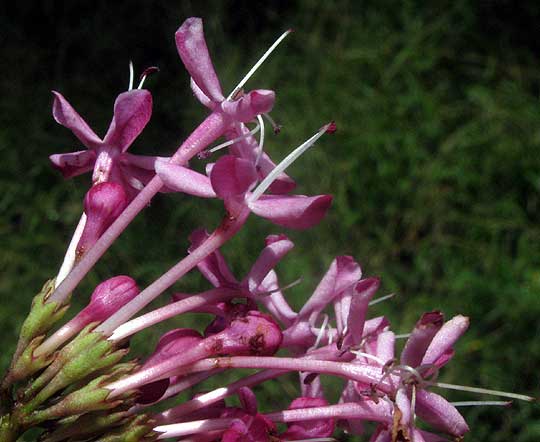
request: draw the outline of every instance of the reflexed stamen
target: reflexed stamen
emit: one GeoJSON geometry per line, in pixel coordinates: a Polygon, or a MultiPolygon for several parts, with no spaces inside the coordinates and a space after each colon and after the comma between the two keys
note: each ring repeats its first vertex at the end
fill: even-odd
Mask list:
{"type": "Polygon", "coordinates": [[[280,174],[308,149],[313,146],[318,139],[324,134],[325,134],[330,127],[332,123],[329,123],[321,128],[318,132],[294,150],[279,163],[265,178],[248,198],[248,204],[255,202],[271,185],[280,174]]]}
{"type": "Polygon", "coordinates": [[[430,382],[430,385],[437,387],[448,389],[477,393],[484,394],[506,397],[519,400],[527,401],[531,402],[536,400],[536,398],[530,396],[508,392],[501,391],[481,388],[477,387],[464,386],[452,384],[437,382],[430,382]]]}
{"type": "Polygon", "coordinates": [[[395,338],[398,339],[406,339],[410,337],[411,335],[411,333],[406,333],[404,334],[399,334],[395,335],[395,338]]]}
{"type": "Polygon", "coordinates": [[[258,165],[263,152],[265,135],[265,129],[264,122],[263,118],[259,115],[257,115],[257,119],[261,128],[257,155],[255,163],[255,167],[259,166],[258,165]]]}
{"type": "Polygon", "coordinates": [[[303,278],[298,278],[298,279],[282,287],[277,287],[277,288],[265,291],[257,292],[257,295],[261,295],[263,296],[270,295],[277,292],[282,291],[284,291],[295,286],[299,284],[303,281],[303,278]]]}
{"type": "Polygon", "coordinates": [[[133,89],[134,77],[134,70],[133,63],[130,59],[129,64],[129,80],[128,91],[130,91],[133,89]]]}
{"type": "Polygon", "coordinates": [[[396,294],[395,293],[391,293],[391,294],[380,297],[370,301],[368,305],[371,306],[379,303],[392,298],[396,296],[396,294]]]}
{"type": "Polygon", "coordinates": [[[356,355],[356,356],[363,357],[367,359],[372,360],[383,366],[385,365],[385,361],[374,355],[367,353],[355,350],[350,350],[350,352],[356,355]]]}
{"type": "Polygon", "coordinates": [[[500,406],[507,407],[512,405],[512,401],[460,401],[458,402],[450,402],[453,406],[457,407],[478,406],[500,406]]]}
{"type": "Polygon", "coordinates": [[[228,102],[233,98],[249,79],[264,62],[268,57],[287,35],[293,31],[289,29],[280,36],[270,47],[263,55],[255,64],[239,83],[232,91],[227,98],[228,102]]]}
{"type": "Polygon", "coordinates": [[[200,153],[198,158],[206,158],[211,154],[222,149],[231,145],[241,140],[253,135],[258,132],[261,127],[259,123],[248,133],[242,135],[226,142],[220,144],[200,153]]]}
{"type": "Polygon", "coordinates": [[[272,127],[274,134],[276,134],[276,135],[280,133],[282,126],[276,123],[274,119],[271,117],[269,113],[264,113],[263,115],[270,123],[272,127]]]}
{"type": "Polygon", "coordinates": [[[143,85],[145,81],[148,76],[154,73],[159,72],[159,68],[155,66],[151,66],[151,67],[146,68],[143,72],[140,77],[140,81],[137,89],[142,89],[143,85]]]}

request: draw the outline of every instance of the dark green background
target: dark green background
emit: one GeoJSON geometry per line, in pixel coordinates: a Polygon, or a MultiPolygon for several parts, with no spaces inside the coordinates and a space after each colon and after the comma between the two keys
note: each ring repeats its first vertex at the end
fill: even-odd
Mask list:
{"type": "MultiPolygon", "coordinates": [[[[411,2],[315,1],[270,2],[187,2],[173,1],[19,2],[1,15],[0,129],[1,367],[5,367],[30,300],[46,278],[54,276],[81,209],[81,199],[89,183],[89,175],[65,182],[49,165],[47,155],[81,149],[74,136],[54,122],[50,114],[51,88],[62,92],[99,135],[104,133],[110,120],[115,96],[127,88],[128,61],[132,58],[138,73],[146,66],[159,65],[161,72],[146,82],[154,97],[154,117],[130,151],[137,153],[169,155],[206,114],[190,93],[187,75],[176,53],[173,34],[186,16],[203,16],[208,43],[225,91],[230,90],[277,35],[291,26],[296,31],[247,86],[276,89],[278,99],[272,116],[285,126],[280,136],[268,136],[267,150],[278,160],[328,120],[335,119],[339,129],[335,136],[325,138],[290,169],[302,193],[334,193],[334,206],[323,224],[307,232],[287,232],[296,243],[296,249],[277,269],[284,284],[301,276],[304,283],[286,293],[296,307],[302,304],[336,254],[353,254],[362,265],[365,275],[382,277],[381,294],[397,292],[397,299],[373,308],[373,315],[388,314],[397,333],[407,332],[424,310],[441,309],[449,316],[460,313],[471,316],[471,329],[459,343],[455,360],[444,370],[443,380],[537,395],[540,354],[539,332],[540,294],[540,80],[538,27],[540,8],[536,2],[485,1],[411,2]]],[[[85,302],[97,282],[119,273],[131,274],[145,287],[185,253],[188,232],[201,225],[211,230],[221,218],[221,204],[177,195],[159,196],[120,239],[78,289],[75,302],[85,302]]],[[[540,441],[539,406],[517,403],[510,409],[464,409],[472,430],[470,441],[540,441]]],[[[253,216],[244,231],[223,250],[238,276],[246,272],[262,245],[264,236],[279,229],[253,216]]],[[[288,383],[271,383],[258,391],[263,410],[285,405],[297,388],[293,376],[288,383]]],[[[135,340],[136,351],[149,351],[150,345],[168,327],[193,323],[176,319],[135,340]]],[[[208,287],[195,273],[178,282],[177,289],[194,292],[208,287]]],[[[453,399],[481,399],[476,395],[450,394],[453,399]]]]}

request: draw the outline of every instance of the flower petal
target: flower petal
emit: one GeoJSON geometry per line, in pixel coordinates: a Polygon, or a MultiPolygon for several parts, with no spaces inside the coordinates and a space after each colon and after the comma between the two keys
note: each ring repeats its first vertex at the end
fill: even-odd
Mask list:
{"type": "Polygon", "coordinates": [[[216,194],[213,189],[209,177],[182,166],[166,162],[158,161],[155,168],[156,172],[167,187],[173,190],[204,198],[215,198],[216,194]]]}
{"type": "Polygon", "coordinates": [[[114,105],[114,115],[104,140],[106,145],[116,148],[120,152],[126,151],[136,138],[142,131],[150,119],[152,112],[152,97],[149,91],[145,90],[132,90],[118,95],[114,105]]]}
{"type": "Polygon", "coordinates": [[[260,303],[276,318],[282,323],[289,327],[297,315],[291,308],[287,301],[285,299],[279,287],[277,275],[275,271],[271,270],[263,280],[259,286],[259,290],[268,292],[271,291],[272,293],[266,296],[260,297],[260,303]]]}
{"type": "Polygon", "coordinates": [[[192,77],[191,79],[190,77],[190,86],[192,90],[193,93],[200,103],[201,103],[206,107],[212,110],[216,107],[216,103],[209,98],[205,94],[199,87],[192,77]]]}
{"type": "Polygon", "coordinates": [[[222,101],[222,110],[236,121],[244,122],[245,123],[253,120],[259,114],[270,112],[275,102],[275,93],[270,90],[263,90],[262,89],[252,91],[248,94],[243,96],[238,99],[231,101],[222,101]]]}
{"type": "MultiPolygon", "coordinates": [[[[197,264],[197,268],[210,283],[216,287],[227,286],[237,286],[237,280],[231,272],[223,256],[219,250],[215,251],[197,264]]],[[[191,243],[189,250],[191,252],[201,245],[210,235],[203,229],[197,229],[190,235],[189,239],[191,243]]]]}
{"type": "Polygon", "coordinates": [[[256,181],[257,177],[256,171],[253,165],[250,161],[235,157],[231,155],[225,155],[217,161],[211,171],[210,179],[213,188],[217,195],[224,200],[237,196],[245,194],[256,181]]]}
{"type": "Polygon", "coordinates": [[[312,295],[304,305],[299,313],[299,317],[305,318],[311,316],[313,312],[317,313],[321,311],[336,297],[350,286],[357,282],[361,275],[360,265],[350,256],[338,256],[332,262],[328,270],[320,282],[312,295]]]}
{"type": "Polygon", "coordinates": [[[249,291],[253,293],[259,286],[266,276],[290,250],[294,247],[294,243],[288,239],[285,235],[274,237],[276,236],[267,237],[267,246],[262,251],[250,270],[243,282],[243,283],[247,285],[249,291]]]}
{"type": "Polygon", "coordinates": [[[469,427],[461,415],[456,408],[440,395],[419,388],[416,393],[416,412],[420,418],[437,429],[458,437],[462,436],[469,431],[469,427]]]}
{"type": "Polygon", "coordinates": [[[177,31],[175,35],[176,44],[178,52],[186,68],[193,80],[206,97],[214,101],[219,102],[223,101],[224,99],[220,84],[211,60],[205,40],[204,36],[202,19],[195,17],[186,19],[177,31]]]}
{"type": "Polygon", "coordinates": [[[416,367],[420,365],[425,353],[433,338],[443,325],[444,317],[442,313],[438,311],[423,314],[421,318],[416,324],[401,353],[401,363],[409,366],[416,367]]]}
{"type": "Polygon", "coordinates": [[[281,195],[264,195],[254,202],[250,203],[250,208],[252,212],[271,221],[276,224],[289,228],[298,229],[307,229],[319,223],[325,215],[331,204],[332,200],[332,196],[328,195],[321,195],[310,197],[302,195],[283,196],[281,195]]]}
{"type": "Polygon", "coordinates": [[[51,91],[54,95],[54,99],[52,111],[54,119],[60,124],[67,128],[69,128],[73,133],[87,148],[92,149],[97,147],[102,144],[102,140],[96,135],[84,120],[61,94],[55,91],[51,91]]]}
{"type": "Polygon", "coordinates": [[[451,355],[452,346],[467,329],[469,325],[469,318],[461,315],[458,315],[445,323],[433,338],[422,360],[422,364],[436,364],[440,367],[446,363],[451,355]]]}
{"type": "Polygon", "coordinates": [[[355,345],[360,343],[363,337],[364,326],[369,303],[380,286],[380,280],[377,278],[369,278],[359,281],[354,288],[350,306],[350,310],[347,319],[347,329],[350,330],[344,343],[346,345],[355,345]]]}
{"type": "Polygon", "coordinates": [[[49,158],[55,168],[59,170],[65,178],[70,178],[92,170],[96,159],[96,153],[92,150],[84,150],[86,151],[81,151],[63,154],[52,154],[49,158]]]}

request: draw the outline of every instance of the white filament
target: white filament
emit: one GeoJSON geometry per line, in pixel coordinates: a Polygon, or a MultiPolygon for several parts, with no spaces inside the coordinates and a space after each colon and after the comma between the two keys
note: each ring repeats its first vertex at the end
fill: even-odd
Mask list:
{"type": "Polygon", "coordinates": [[[510,398],[519,400],[528,401],[534,401],[535,398],[526,395],[507,392],[476,387],[464,386],[458,385],[439,382],[432,382],[431,385],[437,387],[448,389],[470,392],[475,393],[486,394],[510,398]]]}
{"type": "Polygon", "coordinates": [[[512,401],[461,401],[457,402],[450,402],[453,406],[457,407],[476,406],[507,406],[511,405],[512,401]]]}
{"type": "Polygon", "coordinates": [[[265,136],[265,129],[264,122],[263,118],[259,115],[257,115],[257,119],[260,125],[261,129],[258,148],[257,157],[256,156],[255,166],[257,167],[258,165],[263,152],[265,136]]]}
{"type": "Polygon", "coordinates": [[[242,135],[233,139],[218,145],[208,150],[208,152],[213,153],[231,145],[241,140],[253,135],[258,132],[261,127],[258,123],[250,132],[242,135]]]}
{"type": "Polygon", "coordinates": [[[325,133],[329,126],[330,125],[325,125],[314,135],[294,150],[281,161],[265,178],[258,186],[249,197],[247,201],[248,205],[255,202],[266,191],[279,175],[308,149],[313,146],[318,139],[325,133]]]}
{"type": "Polygon", "coordinates": [[[380,297],[370,301],[368,305],[371,306],[379,303],[392,298],[396,296],[396,294],[395,293],[391,293],[391,294],[380,297]]]}
{"type": "Polygon", "coordinates": [[[129,66],[129,82],[128,91],[130,91],[133,89],[134,77],[134,70],[133,63],[130,59],[129,66]]]}
{"type": "Polygon", "coordinates": [[[281,42],[292,30],[288,30],[282,34],[270,47],[249,71],[228,96],[226,100],[229,101],[241,90],[244,85],[249,79],[264,62],[274,50],[281,42]]]}

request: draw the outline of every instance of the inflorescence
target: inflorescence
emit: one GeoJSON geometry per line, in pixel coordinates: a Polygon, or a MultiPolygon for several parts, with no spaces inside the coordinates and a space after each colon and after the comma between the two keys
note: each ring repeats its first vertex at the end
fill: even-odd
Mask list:
{"type": "Polygon", "coordinates": [[[295,244],[284,234],[269,235],[249,272],[240,278],[233,274],[219,249],[242,228],[252,213],[282,227],[305,230],[321,222],[332,202],[331,195],[306,196],[292,193],[297,186],[285,169],[337,125],[330,121],[276,165],[264,149],[265,118],[277,132],[280,128],[269,115],[276,97],[272,90],[243,91],[244,83],[290,32],[283,33],[231,93],[225,98],[207,48],[201,18],[188,18],[180,27],[175,35],[178,52],[191,78],[191,88],[196,97],[210,112],[170,158],[133,155],[127,151],[152,117],[152,96],[143,83],[157,68],[146,68],[136,89],[131,63],[129,88],[116,99],[112,121],[105,136],[100,138],[60,93],[54,92],[53,117],[72,132],[87,149],[51,157],[52,164],[68,178],[92,171],[92,184],[84,199],[84,209],[59,272],[34,299],[29,316],[24,323],[12,363],[2,383],[2,411],[0,441],[14,441],[29,428],[42,427],[41,442],[84,441],[152,441],[170,438],[186,442],[332,441],[338,429],[354,435],[367,434],[372,442],[428,442],[461,440],[469,429],[457,406],[510,404],[509,399],[533,400],[528,396],[438,382],[439,371],[453,358],[455,343],[468,328],[469,320],[461,314],[446,321],[439,311],[424,313],[409,334],[396,336],[385,316],[370,317],[368,307],[392,296],[376,297],[379,279],[363,276],[360,266],[351,256],[337,256],[299,312],[291,309],[274,269],[295,244]],[[203,227],[192,231],[188,254],[143,291],[130,276],[113,276],[96,287],[87,306],[65,325],[56,326],[69,305],[73,290],[132,220],[159,191],[184,193],[201,198],[221,198],[226,212],[220,224],[209,234],[203,227]],[[128,356],[128,338],[150,326],[188,312],[212,314],[213,319],[202,332],[187,328],[172,329],[161,337],[154,352],[141,362],[128,356]],[[293,371],[299,374],[299,394],[285,410],[260,413],[254,389],[293,371]],[[152,406],[174,397],[209,378],[235,368],[257,369],[255,373],[211,391],[204,391],[159,413],[152,406]],[[209,290],[196,294],[174,293],[171,303],[143,314],[139,312],[195,267],[209,283],[209,290]],[[471,401],[451,403],[434,390],[446,388],[505,397],[504,401],[471,401]],[[329,403],[320,378],[325,374],[345,380],[338,403],[329,403]],[[194,157],[207,161],[205,174],[192,170],[187,163],[194,157]],[[397,339],[406,339],[401,354],[396,354],[397,339]],[[240,406],[228,405],[225,399],[236,395],[240,406]],[[227,141],[212,147],[223,136],[227,141]]]}

